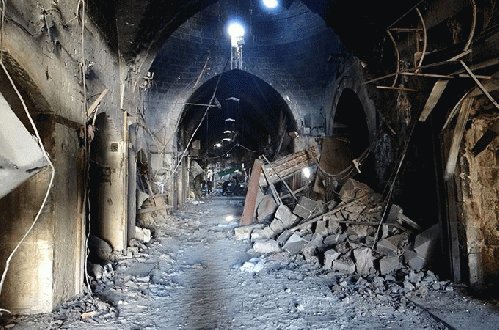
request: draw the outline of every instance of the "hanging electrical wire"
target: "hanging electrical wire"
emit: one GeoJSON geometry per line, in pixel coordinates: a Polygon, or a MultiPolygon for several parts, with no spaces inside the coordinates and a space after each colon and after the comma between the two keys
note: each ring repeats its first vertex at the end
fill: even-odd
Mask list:
{"type": "MultiPolygon", "coordinates": [[[[13,80],[3,62],[3,58],[0,58],[0,65],[19,99],[31,125],[35,134],[35,139],[41,149],[44,156],[50,168],[51,172],[49,183],[42,203],[32,223],[21,239],[16,245],[8,257],[6,261],[5,267],[0,280],[0,294],[1,294],[10,265],[12,258],[31,232],[38,221],[43,210],[46,204],[51,190],[53,186],[53,182],[55,177],[55,168],[44,146],[41,138],[34,122],[30,114],[23,98],[19,91],[15,85],[13,80]]],[[[5,2],[3,1],[3,10],[5,10],[5,2]]],[[[3,29],[3,25],[4,21],[2,21],[2,31],[3,29]]]]}
{"type": "Polygon", "coordinates": [[[177,164],[169,178],[169,179],[174,175],[172,174],[177,173],[179,166],[180,166],[183,159],[186,155],[189,148],[194,138],[194,137],[204,121],[208,114],[208,113],[214,102],[216,94],[218,90],[219,84],[223,74],[230,60],[230,58],[228,58],[222,72],[219,76],[213,93],[207,106],[202,118],[201,119],[198,125],[194,131],[193,132],[184,150],[181,155],[179,161],[178,159],[177,164]]]}

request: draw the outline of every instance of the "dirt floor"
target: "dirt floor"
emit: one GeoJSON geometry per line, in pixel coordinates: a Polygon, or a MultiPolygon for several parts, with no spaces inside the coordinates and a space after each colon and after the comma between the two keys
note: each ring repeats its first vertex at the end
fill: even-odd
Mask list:
{"type": "MultiPolygon", "coordinates": [[[[371,276],[343,275],[324,269],[321,265],[308,263],[301,257],[282,253],[259,255],[252,252],[250,242],[235,240],[233,230],[242,211],[243,198],[213,197],[202,201],[189,203],[183,210],[172,216],[155,231],[153,240],[147,244],[137,243],[110,265],[104,267],[100,281],[92,281],[93,293],[67,303],[53,313],[26,317],[3,317],[2,327],[8,329],[220,329],[499,329],[499,310],[493,301],[483,302],[465,295],[465,288],[437,280],[415,287],[393,276],[371,276]]],[[[425,273],[426,278],[433,278],[432,273],[425,273]]]]}

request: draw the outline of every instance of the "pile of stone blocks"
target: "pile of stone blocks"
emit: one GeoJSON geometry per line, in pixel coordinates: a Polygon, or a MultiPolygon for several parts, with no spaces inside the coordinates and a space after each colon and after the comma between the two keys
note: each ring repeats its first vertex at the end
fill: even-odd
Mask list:
{"type": "Polygon", "coordinates": [[[268,225],[261,224],[237,228],[235,232],[238,239],[247,239],[252,242],[254,251],[261,254],[284,252],[294,255],[302,255],[307,261],[321,264],[326,269],[345,274],[357,274],[363,276],[372,274],[385,276],[407,268],[419,271],[425,268],[430,264],[440,236],[440,227],[436,225],[422,232],[419,226],[404,215],[402,209],[395,204],[391,207],[387,221],[379,228],[383,210],[382,196],[363,183],[349,178],[339,192],[340,200],[327,204],[301,196],[293,210],[282,204],[277,206],[273,218],[268,225]]]}

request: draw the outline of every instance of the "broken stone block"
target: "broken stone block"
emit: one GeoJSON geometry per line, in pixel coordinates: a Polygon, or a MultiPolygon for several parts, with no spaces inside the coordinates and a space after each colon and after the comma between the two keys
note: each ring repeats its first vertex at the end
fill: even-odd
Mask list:
{"type": "Polygon", "coordinates": [[[348,240],[352,243],[359,244],[361,241],[361,237],[357,236],[359,235],[354,234],[350,234],[349,236],[348,234],[348,240]]]}
{"type": "Polygon", "coordinates": [[[335,200],[330,201],[327,205],[327,209],[329,210],[331,210],[335,209],[338,204],[339,203],[335,200]]]}
{"type": "Polygon", "coordinates": [[[414,284],[418,286],[419,286],[419,283],[423,280],[424,276],[424,274],[423,272],[419,272],[412,270],[410,270],[409,274],[405,276],[405,279],[414,284]]]}
{"type": "Polygon", "coordinates": [[[256,229],[262,229],[264,225],[258,224],[257,225],[253,225],[240,227],[234,228],[234,233],[237,240],[249,240],[251,237],[251,232],[256,229]]]}
{"type": "Polygon", "coordinates": [[[343,256],[338,259],[334,260],[332,266],[332,270],[335,271],[345,274],[354,274],[355,272],[355,264],[351,258],[347,256],[343,256]]]}
{"type": "Polygon", "coordinates": [[[399,217],[403,214],[403,211],[401,207],[395,204],[392,204],[390,208],[390,210],[387,217],[387,222],[392,223],[398,222],[399,217]]]}
{"type": "Polygon", "coordinates": [[[284,246],[283,249],[289,253],[292,254],[296,254],[300,253],[309,242],[300,237],[298,234],[294,233],[288,240],[284,246]]]}
{"type": "Polygon", "coordinates": [[[93,255],[99,259],[105,261],[105,260],[109,260],[113,251],[113,249],[109,243],[98,237],[90,235],[88,241],[88,245],[89,249],[92,254],[93,255]]]}
{"type": "Polygon", "coordinates": [[[324,268],[327,269],[331,269],[333,265],[333,262],[340,257],[341,254],[335,250],[333,249],[329,249],[331,250],[327,250],[324,254],[324,268]]]}
{"type": "Polygon", "coordinates": [[[276,253],[281,251],[278,244],[275,240],[269,239],[267,240],[262,240],[254,242],[253,246],[253,250],[258,253],[266,254],[271,253],[276,253]]]}
{"type": "Polygon", "coordinates": [[[327,236],[329,232],[327,226],[326,227],[327,222],[323,220],[320,220],[316,222],[316,226],[315,233],[320,235],[323,236],[327,236]]]}
{"type": "Polygon", "coordinates": [[[100,264],[96,264],[88,263],[88,270],[90,275],[94,277],[97,281],[100,281],[102,277],[103,273],[103,268],[100,264]]]}
{"type": "Polygon", "coordinates": [[[423,232],[417,235],[415,239],[414,245],[414,249],[419,256],[424,259],[429,259],[433,253],[435,249],[437,243],[440,236],[440,225],[436,224],[423,232]]]}
{"type": "Polygon", "coordinates": [[[280,219],[275,218],[270,224],[269,227],[274,233],[279,233],[286,229],[285,225],[283,223],[280,219]]]}
{"type": "Polygon", "coordinates": [[[402,264],[401,264],[399,256],[386,256],[379,260],[379,262],[381,275],[386,275],[391,273],[402,268],[402,264]]]}
{"type": "Polygon", "coordinates": [[[395,245],[389,240],[385,238],[378,241],[376,246],[376,250],[380,253],[393,256],[397,253],[398,247],[395,245]]]}
{"type": "Polygon", "coordinates": [[[375,193],[370,187],[363,183],[357,181],[351,178],[349,178],[344,184],[340,190],[339,194],[341,201],[346,202],[347,203],[359,198],[362,198],[370,194],[375,193]]]}
{"type": "Polygon", "coordinates": [[[350,245],[349,243],[345,241],[346,242],[342,242],[336,245],[335,249],[342,254],[344,254],[350,251],[350,245]]]}
{"type": "Polygon", "coordinates": [[[265,195],[262,199],[257,208],[257,219],[259,223],[266,223],[270,222],[273,218],[278,206],[274,199],[271,195],[265,195]]]}
{"type": "Polygon", "coordinates": [[[137,205],[137,209],[141,209],[143,204],[146,200],[150,198],[150,195],[142,191],[138,191],[137,194],[137,202],[136,200],[137,205]]]}
{"type": "Polygon", "coordinates": [[[141,242],[147,243],[150,242],[151,238],[152,238],[151,234],[151,230],[150,230],[146,228],[142,228],[135,226],[135,230],[134,237],[135,239],[141,242]]]}
{"type": "Polygon", "coordinates": [[[295,232],[289,231],[291,230],[286,230],[277,237],[276,241],[278,242],[279,246],[283,246],[294,233],[295,232]]]}
{"type": "Polygon", "coordinates": [[[404,253],[404,261],[408,266],[417,271],[422,270],[425,266],[425,261],[423,258],[419,257],[417,253],[411,250],[406,250],[404,253]]]}
{"type": "Polygon", "coordinates": [[[416,253],[413,257],[407,260],[407,263],[412,269],[417,270],[422,270],[427,265],[427,261],[418,255],[416,253]]]}
{"type": "Polygon", "coordinates": [[[353,202],[346,204],[342,209],[342,213],[346,220],[357,221],[362,213],[366,208],[367,207],[365,203],[358,201],[353,201],[353,202]]]}
{"type": "Polygon", "coordinates": [[[253,230],[250,235],[250,239],[251,241],[255,241],[263,239],[267,239],[271,238],[272,235],[269,235],[273,233],[269,227],[264,227],[266,228],[258,229],[258,228],[253,230]]]}
{"type": "Polygon", "coordinates": [[[327,222],[327,226],[330,234],[331,233],[340,233],[342,230],[340,222],[341,221],[345,219],[337,212],[329,212],[323,215],[323,220],[327,222]]]}
{"type": "Polygon", "coordinates": [[[282,204],[277,208],[277,210],[275,214],[275,218],[280,220],[282,223],[284,227],[284,229],[286,229],[296,224],[299,220],[299,218],[294,214],[290,211],[288,207],[282,204]]]}
{"type": "Polygon", "coordinates": [[[324,209],[325,207],[322,201],[316,201],[305,197],[301,197],[298,203],[294,208],[293,213],[300,217],[304,219],[310,219],[320,214],[324,213],[324,209]]]}
{"type": "Polygon", "coordinates": [[[365,248],[361,249],[357,249],[353,251],[357,271],[360,275],[365,276],[374,273],[374,258],[372,252],[370,248],[365,248]]]}
{"type": "Polygon", "coordinates": [[[347,233],[344,233],[340,234],[336,234],[330,235],[324,238],[323,243],[327,246],[331,245],[335,245],[339,243],[345,242],[347,238],[347,233]]]}
{"type": "Polygon", "coordinates": [[[397,254],[399,250],[402,250],[408,241],[409,233],[406,232],[401,234],[395,235],[385,238],[381,240],[377,243],[377,251],[384,254],[388,255],[392,255],[397,254]]]}
{"type": "Polygon", "coordinates": [[[305,247],[303,248],[302,253],[305,257],[307,261],[311,261],[315,262],[318,260],[315,256],[317,252],[318,248],[323,247],[323,236],[316,234],[314,234],[311,240],[307,243],[305,247]]]}

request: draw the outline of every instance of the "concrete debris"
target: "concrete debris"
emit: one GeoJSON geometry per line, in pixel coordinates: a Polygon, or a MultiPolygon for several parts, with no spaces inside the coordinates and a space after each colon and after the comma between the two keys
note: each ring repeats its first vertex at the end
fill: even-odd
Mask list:
{"type": "Polygon", "coordinates": [[[264,260],[259,258],[253,258],[243,264],[240,268],[241,271],[252,273],[257,273],[261,271],[264,267],[264,260]]]}
{"type": "Polygon", "coordinates": [[[360,248],[362,249],[357,249],[353,251],[357,271],[359,275],[366,276],[375,273],[374,264],[374,257],[370,248],[360,248]]]}
{"type": "Polygon", "coordinates": [[[141,228],[136,226],[135,229],[135,233],[134,238],[139,241],[142,242],[146,243],[150,242],[152,237],[151,232],[152,231],[146,228],[141,228]]]}
{"type": "Polygon", "coordinates": [[[143,205],[143,204],[146,200],[150,198],[150,195],[142,191],[138,191],[137,194],[137,209],[141,209],[143,205]]]}
{"type": "Polygon", "coordinates": [[[285,227],[285,229],[290,227],[296,224],[299,219],[296,215],[292,213],[288,207],[282,204],[277,209],[275,215],[275,219],[281,220],[281,221],[285,227]]]}
{"type": "MultiPolygon", "coordinates": [[[[250,237],[254,243],[253,248],[256,253],[274,253],[280,251],[279,247],[291,255],[302,255],[305,260],[313,264],[321,264],[326,269],[346,274],[357,274],[361,276],[369,276],[374,275],[391,276],[408,269],[420,271],[430,266],[431,256],[437,245],[440,231],[437,225],[417,235],[414,242],[410,241],[411,234],[420,227],[405,216],[401,207],[393,204],[387,222],[382,225],[382,237],[378,241],[375,237],[382,215],[383,205],[381,196],[363,183],[349,178],[339,192],[340,202],[329,202],[327,207],[323,202],[301,197],[292,212],[285,204],[279,205],[270,224],[262,229],[254,229],[251,233],[241,230],[235,235],[238,239],[250,237]]],[[[393,290],[403,290],[402,286],[393,290]]]]}
{"type": "Polygon", "coordinates": [[[99,263],[99,261],[105,261],[110,260],[112,255],[113,249],[109,243],[98,237],[90,235],[88,241],[88,247],[90,251],[89,259],[92,261],[95,261],[95,263],[99,263]]]}
{"type": "Polygon", "coordinates": [[[253,230],[262,229],[264,225],[258,224],[254,225],[252,225],[235,228],[234,229],[234,233],[237,240],[248,240],[251,238],[251,234],[253,230]]]}
{"type": "Polygon", "coordinates": [[[307,245],[308,241],[300,237],[297,233],[293,233],[289,238],[283,247],[284,250],[291,254],[297,254],[301,252],[304,248],[307,245]]]}
{"type": "Polygon", "coordinates": [[[315,201],[311,199],[305,197],[301,197],[298,203],[292,212],[301,218],[306,219],[310,219],[320,214],[324,213],[325,209],[325,204],[321,201],[315,201]]]}
{"type": "Polygon", "coordinates": [[[381,275],[387,275],[396,271],[402,268],[402,265],[400,261],[400,257],[398,256],[385,256],[379,260],[379,266],[381,275]]]}
{"type": "Polygon", "coordinates": [[[273,232],[269,227],[264,227],[266,228],[259,228],[255,229],[251,232],[250,239],[253,242],[264,239],[268,239],[272,237],[274,233],[273,232]]]}
{"type": "Polygon", "coordinates": [[[355,263],[353,261],[350,256],[344,255],[337,259],[332,262],[332,270],[344,274],[354,274],[356,269],[355,263]]]}
{"type": "Polygon", "coordinates": [[[258,223],[269,223],[273,218],[278,206],[273,197],[269,195],[264,195],[257,208],[257,219],[258,223]]]}
{"type": "Polygon", "coordinates": [[[333,262],[342,254],[333,249],[329,249],[331,250],[327,250],[324,254],[324,268],[327,269],[332,269],[333,262]]]}
{"type": "Polygon", "coordinates": [[[253,248],[255,252],[264,254],[275,253],[280,252],[281,250],[278,244],[275,240],[269,239],[267,240],[261,240],[254,242],[253,247],[253,248]]]}
{"type": "Polygon", "coordinates": [[[363,183],[357,181],[351,178],[349,178],[345,183],[340,190],[339,195],[342,202],[347,203],[351,202],[355,200],[361,200],[365,202],[370,199],[374,197],[378,197],[376,193],[367,185],[363,183]]]}
{"type": "Polygon", "coordinates": [[[298,222],[299,218],[289,210],[289,208],[284,205],[280,205],[276,211],[274,220],[270,224],[269,226],[273,233],[277,234],[281,232],[286,229],[290,228],[298,222]]]}

